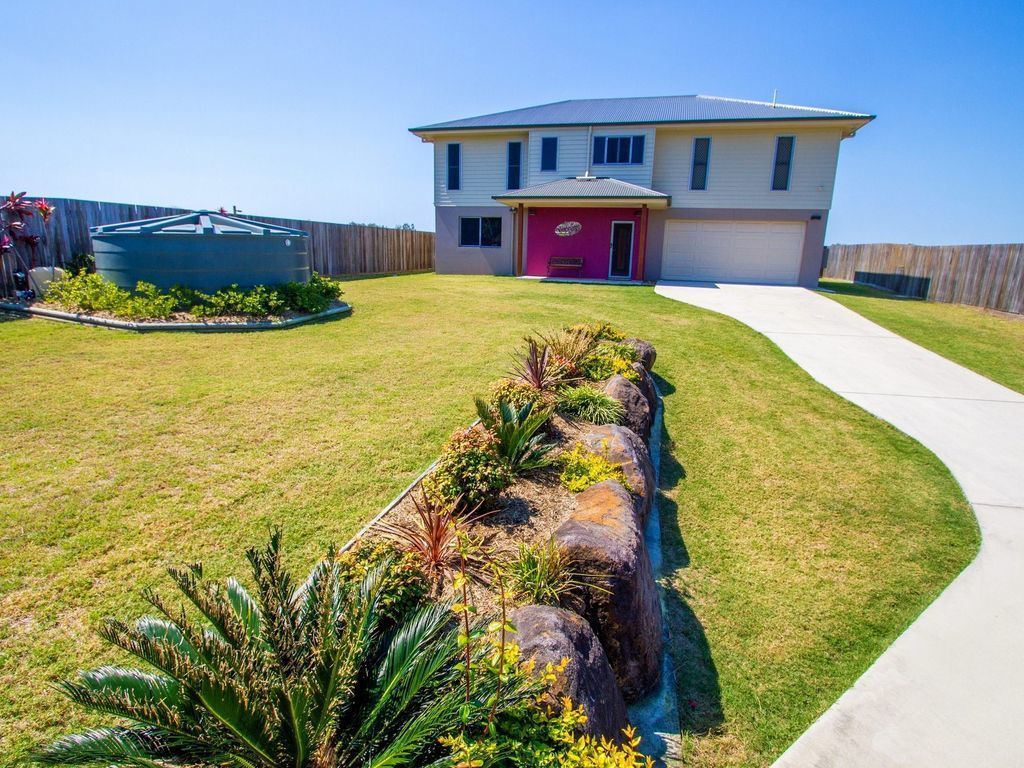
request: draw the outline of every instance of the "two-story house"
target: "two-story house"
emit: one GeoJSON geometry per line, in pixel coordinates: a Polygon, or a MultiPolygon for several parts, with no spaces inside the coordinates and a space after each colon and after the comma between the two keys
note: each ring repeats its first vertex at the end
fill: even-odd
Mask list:
{"type": "Polygon", "coordinates": [[[868,114],[704,96],[572,100],[418,127],[410,131],[434,146],[434,197],[436,216],[436,270],[445,273],[500,274],[611,280],[692,280],[814,285],[818,278],[840,144],[874,118],[868,114]]]}

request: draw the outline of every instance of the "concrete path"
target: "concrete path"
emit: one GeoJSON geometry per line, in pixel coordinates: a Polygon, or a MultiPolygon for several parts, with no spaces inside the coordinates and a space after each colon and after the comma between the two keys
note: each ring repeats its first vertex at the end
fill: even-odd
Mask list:
{"type": "Polygon", "coordinates": [[[691,283],[658,283],[658,294],[734,317],[767,336],[817,381],[923,443],[949,467],[972,505],[980,523],[983,541],[978,557],[823,716],[781,756],[775,765],[784,768],[897,768],[995,768],[1024,766],[1024,397],[885,330],[832,300],[801,288],[691,283]]]}

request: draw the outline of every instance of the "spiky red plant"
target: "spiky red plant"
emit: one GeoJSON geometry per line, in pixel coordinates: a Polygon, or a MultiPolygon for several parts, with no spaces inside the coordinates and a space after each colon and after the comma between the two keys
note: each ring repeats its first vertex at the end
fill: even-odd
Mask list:
{"type": "Polygon", "coordinates": [[[542,344],[532,339],[527,339],[526,353],[521,360],[517,359],[510,372],[510,376],[514,379],[522,382],[535,389],[543,392],[552,390],[564,381],[568,373],[563,364],[552,355],[550,347],[546,344],[542,344]]]}
{"type": "Polygon", "coordinates": [[[432,585],[435,594],[440,594],[444,586],[464,567],[467,574],[478,581],[486,582],[486,560],[478,554],[467,556],[465,552],[460,550],[460,526],[464,530],[487,515],[474,510],[467,515],[455,515],[461,504],[461,498],[448,505],[435,501],[422,492],[418,498],[414,493],[411,497],[418,519],[415,523],[396,523],[381,521],[377,526],[380,531],[394,540],[401,550],[414,554],[426,576],[432,585]]]}

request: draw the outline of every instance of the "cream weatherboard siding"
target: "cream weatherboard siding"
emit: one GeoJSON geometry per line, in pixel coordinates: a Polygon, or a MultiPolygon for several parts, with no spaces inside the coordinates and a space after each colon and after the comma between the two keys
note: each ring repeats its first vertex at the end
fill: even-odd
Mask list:
{"type": "Polygon", "coordinates": [[[529,151],[527,144],[528,134],[523,132],[496,135],[459,137],[448,140],[437,140],[434,144],[434,162],[435,206],[498,206],[492,196],[506,191],[507,145],[509,141],[523,141],[523,160],[521,186],[529,185],[528,163],[524,161],[529,151]],[[447,190],[447,147],[449,143],[458,143],[462,145],[461,174],[461,189],[447,190]]]}
{"type": "Polygon", "coordinates": [[[529,136],[529,144],[528,163],[530,184],[534,185],[558,180],[563,178],[582,175],[586,171],[588,156],[587,128],[554,128],[552,129],[531,129],[529,136]],[[558,137],[557,170],[554,172],[544,172],[540,171],[541,163],[542,141],[544,137],[558,137]]]}
{"type": "Polygon", "coordinates": [[[841,135],[840,129],[790,129],[780,126],[760,126],[756,128],[724,129],[659,129],[654,159],[653,188],[671,195],[673,208],[830,209],[841,135]],[[776,136],[796,136],[791,169],[790,187],[788,191],[771,191],[776,136]],[[712,138],[707,188],[704,192],[689,190],[694,138],[706,136],[712,138]]]}

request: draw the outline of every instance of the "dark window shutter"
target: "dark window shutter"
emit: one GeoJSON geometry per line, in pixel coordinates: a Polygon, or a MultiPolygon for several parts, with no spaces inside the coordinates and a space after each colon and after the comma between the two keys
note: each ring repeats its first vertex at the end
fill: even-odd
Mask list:
{"type": "Polygon", "coordinates": [[[601,164],[605,163],[606,136],[594,136],[593,141],[593,164],[601,164]]]}
{"type": "Polygon", "coordinates": [[[772,191],[784,191],[789,189],[794,141],[794,137],[788,136],[781,136],[777,138],[775,160],[772,182],[772,191]]]}
{"type": "Polygon", "coordinates": [[[447,190],[460,190],[461,165],[461,145],[456,143],[447,145],[447,190]]]}
{"type": "Polygon", "coordinates": [[[690,190],[706,190],[707,186],[708,169],[711,138],[695,138],[694,143],[690,190]]]}
{"type": "Polygon", "coordinates": [[[643,164],[644,160],[645,136],[643,135],[637,135],[632,137],[632,153],[630,161],[633,164],[643,164]]]}
{"type": "Polygon", "coordinates": [[[507,189],[512,190],[519,189],[521,184],[521,166],[522,146],[522,142],[509,142],[507,154],[507,189]]]}
{"type": "Polygon", "coordinates": [[[557,165],[558,137],[543,137],[542,144],[541,171],[557,171],[557,165]]]}

